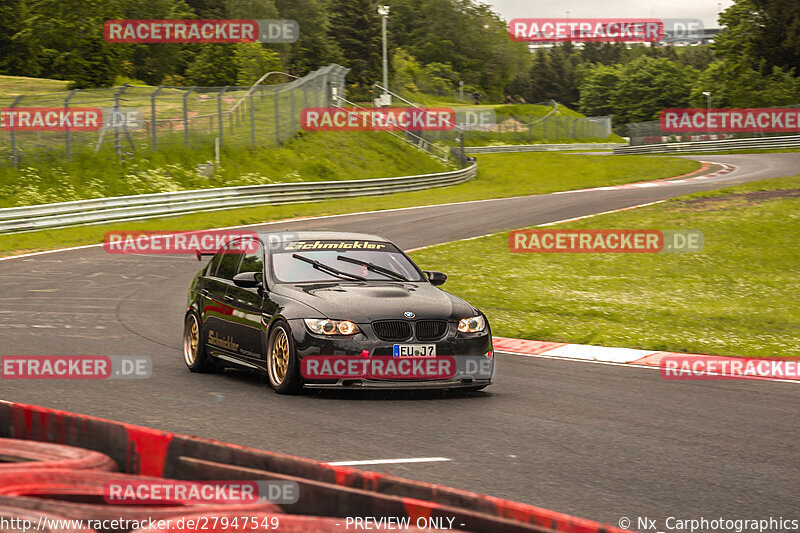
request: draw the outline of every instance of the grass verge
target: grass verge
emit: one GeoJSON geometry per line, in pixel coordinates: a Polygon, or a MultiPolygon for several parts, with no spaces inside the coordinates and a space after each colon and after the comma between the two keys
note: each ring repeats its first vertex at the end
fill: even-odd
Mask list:
{"type": "Polygon", "coordinates": [[[382,196],[333,200],[311,203],[236,209],[146,221],[77,227],[26,233],[0,235],[0,255],[3,255],[101,242],[105,232],[113,230],[153,230],[182,231],[248,224],[293,218],[483,199],[547,193],[558,191],[664,178],[691,172],[700,167],[699,163],[686,159],[667,157],[618,156],[589,156],[571,154],[533,153],[489,154],[479,156],[479,176],[472,181],[451,187],[382,196]]]}
{"type": "Polygon", "coordinates": [[[412,257],[424,268],[444,271],[450,276],[446,289],[467,299],[486,313],[496,335],[550,341],[748,357],[800,357],[800,267],[797,260],[797,244],[800,240],[800,175],[685,196],[652,206],[558,225],[557,228],[589,228],[694,229],[703,231],[705,246],[702,252],[687,254],[521,254],[509,252],[507,233],[437,246],[415,252],[412,257]]]}
{"type": "Polygon", "coordinates": [[[196,150],[180,147],[169,147],[162,151],[140,153],[127,163],[109,162],[107,154],[87,154],[72,161],[44,162],[20,168],[0,167],[0,207],[27,205],[93,198],[230,186],[285,182],[379,178],[447,171],[446,165],[388,134],[368,132],[326,132],[322,133],[302,133],[279,148],[231,146],[222,150],[220,167],[212,177],[206,178],[197,172],[196,166],[213,158],[212,150],[196,150]]]}

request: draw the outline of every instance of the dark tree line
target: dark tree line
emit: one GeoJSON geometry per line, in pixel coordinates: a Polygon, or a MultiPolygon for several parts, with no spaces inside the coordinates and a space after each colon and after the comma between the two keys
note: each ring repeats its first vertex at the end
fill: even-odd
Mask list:
{"type": "MultiPolygon", "coordinates": [[[[248,83],[262,68],[287,71],[298,76],[335,61],[351,69],[348,80],[356,91],[366,95],[371,84],[381,79],[381,19],[377,12],[378,0],[1,0],[0,5],[0,74],[69,79],[75,87],[109,87],[121,76],[153,85],[232,85],[248,83]],[[282,18],[298,20],[301,30],[298,42],[290,44],[253,45],[199,44],[110,44],[104,41],[102,28],[106,19],[167,19],[282,18]]],[[[385,0],[390,7],[389,29],[392,64],[398,52],[434,74],[435,83],[445,83],[453,91],[459,80],[499,99],[508,83],[519,70],[524,70],[529,55],[525,46],[508,40],[504,22],[486,7],[472,0],[385,0]]]]}
{"type": "Polygon", "coordinates": [[[735,4],[721,14],[719,23],[725,30],[711,45],[683,47],[651,47],[643,45],[628,46],[616,43],[588,43],[579,48],[569,43],[534,51],[530,69],[515,76],[508,88],[510,92],[532,102],[554,99],[590,115],[614,115],[615,124],[655,120],[661,109],[671,107],[704,107],[710,103],[714,107],[761,107],[800,104],[800,3],[796,0],[737,0],[735,4]],[[703,92],[711,93],[709,103],[703,92]]]}

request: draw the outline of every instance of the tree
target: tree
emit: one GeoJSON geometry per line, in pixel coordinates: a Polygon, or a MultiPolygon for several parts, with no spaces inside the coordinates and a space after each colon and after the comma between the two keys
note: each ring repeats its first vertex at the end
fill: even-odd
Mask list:
{"type": "Polygon", "coordinates": [[[714,56],[711,48],[707,45],[703,46],[693,46],[680,48],[678,52],[678,60],[681,64],[692,67],[699,71],[705,71],[711,64],[714,60],[714,56]]]}
{"type": "Polygon", "coordinates": [[[402,48],[397,48],[393,55],[394,75],[392,81],[392,86],[395,91],[416,93],[420,91],[421,81],[425,73],[423,66],[407,51],[402,48]]]}
{"type": "Polygon", "coordinates": [[[538,49],[535,54],[532,67],[530,69],[530,92],[526,99],[530,102],[540,102],[554,98],[559,89],[555,84],[556,75],[552,63],[550,53],[545,49],[538,49]]]}
{"type": "Polygon", "coordinates": [[[621,80],[621,66],[602,65],[582,66],[579,87],[580,96],[579,109],[582,113],[591,116],[603,116],[615,114],[616,110],[613,104],[616,92],[621,80]]]}
{"type": "Polygon", "coordinates": [[[4,0],[0,5],[0,50],[4,50],[0,56],[0,73],[8,75],[33,76],[38,75],[41,69],[38,59],[38,48],[33,29],[28,22],[30,8],[25,0],[4,0]]]}
{"type": "Polygon", "coordinates": [[[285,45],[286,66],[293,73],[299,75],[307,73],[321,66],[333,63],[344,63],[344,57],[338,43],[331,33],[330,11],[327,5],[327,0],[275,0],[281,18],[296,20],[301,29],[298,41],[290,45],[285,45]]]}
{"type": "Polygon", "coordinates": [[[450,64],[459,80],[477,88],[492,99],[500,100],[512,79],[529,70],[531,55],[525,44],[511,41],[508,36],[507,25],[487,5],[470,0],[393,0],[391,4],[390,25],[390,37],[395,47],[402,47],[425,66],[434,63],[450,64]]]}
{"type": "Polygon", "coordinates": [[[185,76],[188,83],[195,86],[212,86],[217,87],[237,84],[238,68],[235,61],[235,44],[200,44],[200,51],[186,70],[185,76]]]}
{"type": "Polygon", "coordinates": [[[579,59],[579,53],[570,42],[548,49],[539,49],[536,53],[533,66],[530,71],[531,86],[530,101],[541,101],[553,99],[569,106],[578,103],[579,95],[574,76],[579,59]]]}
{"type": "Polygon", "coordinates": [[[381,48],[382,39],[381,34],[381,18],[377,12],[377,0],[331,0],[331,13],[330,36],[338,42],[344,57],[344,65],[351,69],[347,76],[349,83],[354,84],[364,92],[381,78],[382,53],[381,48]]]}
{"type": "Polygon", "coordinates": [[[795,0],[735,0],[737,1],[720,15],[720,22],[727,30],[716,38],[713,47],[718,57],[732,61],[737,61],[766,75],[770,74],[774,67],[800,72],[800,4],[795,0]]]}
{"type": "Polygon", "coordinates": [[[790,105],[800,102],[800,79],[776,66],[770,74],[766,76],[747,65],[728,60],[722,60],[714,63],[699,76],[691,91],[690,102],[694,107],[705,107],[707,103],[703,92],[711,92],[711,103],[713,107],[729,107],[742,108],[790,105]]]}
{"type": "Polygon", "coordinates": [[[120,70],[124,49],[117,45],[106,42],[103,33],[104,22],[109,19],[120,18],[121,13],[117,3],[102,0],[40,0],[35,6],[35,10],[28,19],[31,28],[36,28],[36,39],[40,46],[39,61],[42,66],[41,76],[72,81],[72,87],[80,88],[89,87],[108,87],[113,85],[116,77],[120,70]]]}
{"type": "Polygon", "coordinates": [[[617,85],[610,100],[610,104],[618,118],[615,122],[624,123],[648,121],[657,119],[662,109],[687,106],[692,82],[698,73],[691,67],[686,67],[664,58],[655,58],[644,56],[636,59],[621,68],[617,85]]]}
{"type": "MultiPolygon", "coordinates": [[[[122,66],[123,73],[131,78],[142,80],[149,85],[159,85],[169,76],[182,75],[199,50],[194,45],[182,44],[169,44],[152,43],[148,44],[116,44],[123,52],[124,58],[122,66]]],[[[150,0],[146,3],[136,0],[122,0],[123,19],[192,19],[197,17],[184,0],[150,0]]]]}
{"type": "Polygon", "coordinates": [[[237,70],[236,84],[242,86],[249,86],[253,84],[257,81],[265,74],[272,71],[280,71],[281,67],[281,63],[280,58],[276,52],[267,49],[260,43],[243,43],[235,45],[234,60],[237,70]]]}

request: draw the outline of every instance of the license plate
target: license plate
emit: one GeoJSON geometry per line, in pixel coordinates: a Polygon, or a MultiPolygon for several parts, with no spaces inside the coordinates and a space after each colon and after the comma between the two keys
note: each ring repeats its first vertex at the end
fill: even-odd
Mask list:
{"type": "Polygon", "coordinates": [[[436,345],[430,344],[431,345],[421,344],[395,344],[393,347],[393,358],[415,357],[419,358],[436,357],[436,345]]]}

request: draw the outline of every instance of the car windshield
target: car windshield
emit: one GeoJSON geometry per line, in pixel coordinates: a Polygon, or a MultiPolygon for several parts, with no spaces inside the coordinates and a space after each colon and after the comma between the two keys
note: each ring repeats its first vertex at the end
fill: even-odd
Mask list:
{"type": "Polygon", "coordinates": [[[310,240],[288,242],[272,253],[272,267],[275,278],[280,282],[293,283],[328,281],[335,279],[358,282],[360,277],[365,281],[399,281],[406,280],[416,282],[424,280],[416,266],[391,243],[379,241],[351,240],[310,240]]]}

